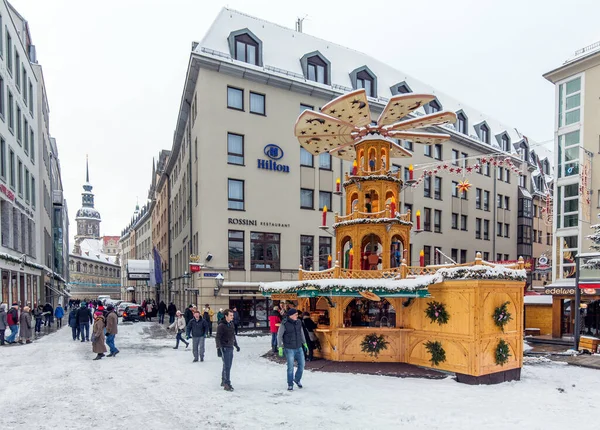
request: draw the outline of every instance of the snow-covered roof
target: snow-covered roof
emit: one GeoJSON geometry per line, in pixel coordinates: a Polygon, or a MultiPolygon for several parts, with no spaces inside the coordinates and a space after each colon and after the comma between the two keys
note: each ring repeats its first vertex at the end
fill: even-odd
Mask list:
{"type": "Polygon", "coordinates": [[[538,304],[551,305],[552,303],[552,296],[550,295],[526,295],[528,296],[524,296],[524,303],[527,304],[538,304]]]}
{"type": "Polygon", "coordinates": [[[94,260],[100,262],[107,263],[116,264],[116,255],[112,255],[104,254],[102,250],[103,248],[103,239],[94,239],[88,238],[82,240],[80,244],[81,253],[81,257],[88,259],[94,260]]]}
{"type": "MultiPolygon", "coordinates": [[[[383,104],[393,95],[391,89],[405,84],[415,93],[430,93],[435,95],[443,110],[462,111],[467,117],[468,129],[466,135],[477,140],[479,126],[485,123],[490,129],[490,147],[494,150],[499,150],[499,145],[496,137],[506,132],[510,139],[512,149],[514,144],[523,140],[523,136],[514,128],[490,117],[438,90],[368,55],[304,33],[298,32],[280,25],[265,21],[228,8],[223,8],[203,39],[194,49],[195,54],[241,65],[249,69],[307,83],[319,87],[345,92],[352,90],[351,72],[366,66],[376,77],[376,94],[383,104]],[[228,38],[232,32],[240,32],[247,29],[260,40],[262,56],[258,66],[231,59],[228,38]],[[300,60],[308,53],[319,53],[330,62],[330,86],[305,80],[300,60]]],[[[421,107],[419,113],[426,113],[421,107]]]]}
{"type": "Polygon", "coordinates": [[[101,218],[100,214],[95,208],[87,207],[83,207],[78,210],[76,214],[76,219],[83,219],[85,218],[101,220],[101,218]]]}
{"type": "Polygon", "coordinates": [[[364,291],[374,291],[392,294],[399,293],[425,291],[429,285],[446,281],[466,279],[496,279],[518,281],[523,281],[527,278],[525,270],[516,270],[507,268],[501,265],[476,265],[437,269],[436,274],[418,276],[411,278],[402,279],[398,276],[390,279],[340,279],[336,278],[330,279],[306,280],[270,282],[261,282],[258,287],[263,293],[294,292],[310,289],[316,290],[322,293],[328,292],[337,293],[346,293],[364,291]]]}

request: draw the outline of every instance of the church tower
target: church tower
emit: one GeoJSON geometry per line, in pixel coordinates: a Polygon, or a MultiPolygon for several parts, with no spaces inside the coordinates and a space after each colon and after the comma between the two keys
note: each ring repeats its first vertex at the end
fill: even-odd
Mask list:
{"type": "Polygon", "coordinates": [[[81,241],[85,239],[100,239],[100,227],[101,217],[99,212],[94,207],[94,195],[92,191],[93,188],[89,181],[89,170],[88,161],[86,155],[86,180],[83,186],[84,191],[82,193],[82,207],[78,210],[76,215],[77,231],[75,238],[74,254],[81,254],[80,245],[81,241]]]}

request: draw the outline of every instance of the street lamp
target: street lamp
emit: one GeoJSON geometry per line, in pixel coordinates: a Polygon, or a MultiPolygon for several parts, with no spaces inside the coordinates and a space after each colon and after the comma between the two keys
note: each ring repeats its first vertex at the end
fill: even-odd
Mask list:
{"type": "Polygon", "coordinates": [[[216,285],[214,289],[214,296],[217,297],[220,289],[223,287],[224,279],[223,275],[220,273],[215,277],[215,281],[216,285]]]}

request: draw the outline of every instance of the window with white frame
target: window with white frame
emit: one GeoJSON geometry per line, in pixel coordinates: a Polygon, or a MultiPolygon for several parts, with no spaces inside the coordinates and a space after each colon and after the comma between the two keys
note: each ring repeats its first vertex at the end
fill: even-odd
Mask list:
{"type": "Polygon", "coordinates": [[[576,269],[574,256],[578,253],[578,238],[577,234],[572,236],[558,237],[558,244],[560,248],[559,253],[559,260],[557,266],[556,278],[574,278],[576,269]]]}
{"type": "Polygon", "coordinates": [[[568,82],[559,85],[559,99],[558,104],[559,128],[580,122],[581,90],[581,78],[579,77],[568,82]]]}
{"type": "Polygon", "coordinates": [[[332,156],[328,153],[321,153],[319,156],[319,168],[325,170],[331,170],[332,160],[332,156]]]}
{"type": "Polygon", "coordinates": [[[314,162],[313,155],[308,151],[302,147],[300,147],[300,165],[303,166],[310,167],[314,167],[314,162]]]}
{"type": "Polygon", "coordinates": [[[558,197],[556,201],[558,202],[557,215],[557,228],[578,227],[579,205],[579,196],[578,183],[568,185],[560,186],[558,188],[558,197]]]}
{"type": "Polygon", "coordinates": [[[576,175],[578,175],[579,171],[580,132],[580,130],[575,130],[575,131],[558,136],[558,178],[576,175]]]}

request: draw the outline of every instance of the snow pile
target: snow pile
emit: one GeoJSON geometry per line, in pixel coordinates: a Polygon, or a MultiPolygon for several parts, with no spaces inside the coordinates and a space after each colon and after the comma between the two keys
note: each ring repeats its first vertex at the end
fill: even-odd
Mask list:
{"type": "Polygon", "coordinates": [[[308,289],[315,290],[324,293],[332,292],[371,291],[385,291],[390,293],[409,292],[414,292],[420,290],[427,290],[427,287],[434,282],[435,275],[427,275],[411,279],[328,279],[293,281],[284,281],[263,283],[259,283],[259,289],[264,293],[278,293],[285,292],[290,293],[308,289]]]}
{"type": "Polygon", "coordinates": [[[517,270],[507,268],[501,265],[497,265],[492,267],[483,265],[478,265],[474,266],[443,268],[439,269],[436,273],[436,282],[442,282],[447,280],[470,279],[475,279],[523,281],[526,279],[526,271],[523,269],[517,270]]]}
{"type": "Polygon", "coordinates": [[[569,349],[561,353],[559,353],[559,355],[574,356],[581,354],[577,351],[573,349],[569,349]]]}
{"type": "Polygon", "coordinates": [[[531,365],[548,364],[553,363],[553,361],[545,357],[534,357],[527,356],[523,357],[523,364],[526,365],[531,365]]]}
{"type": "Polygon", "coordinates": [[[529,351],[533,349],[532,345],[531,347],[527,342],[524,342],[523,349],[524,353],[525,352],[529,351]]]}

